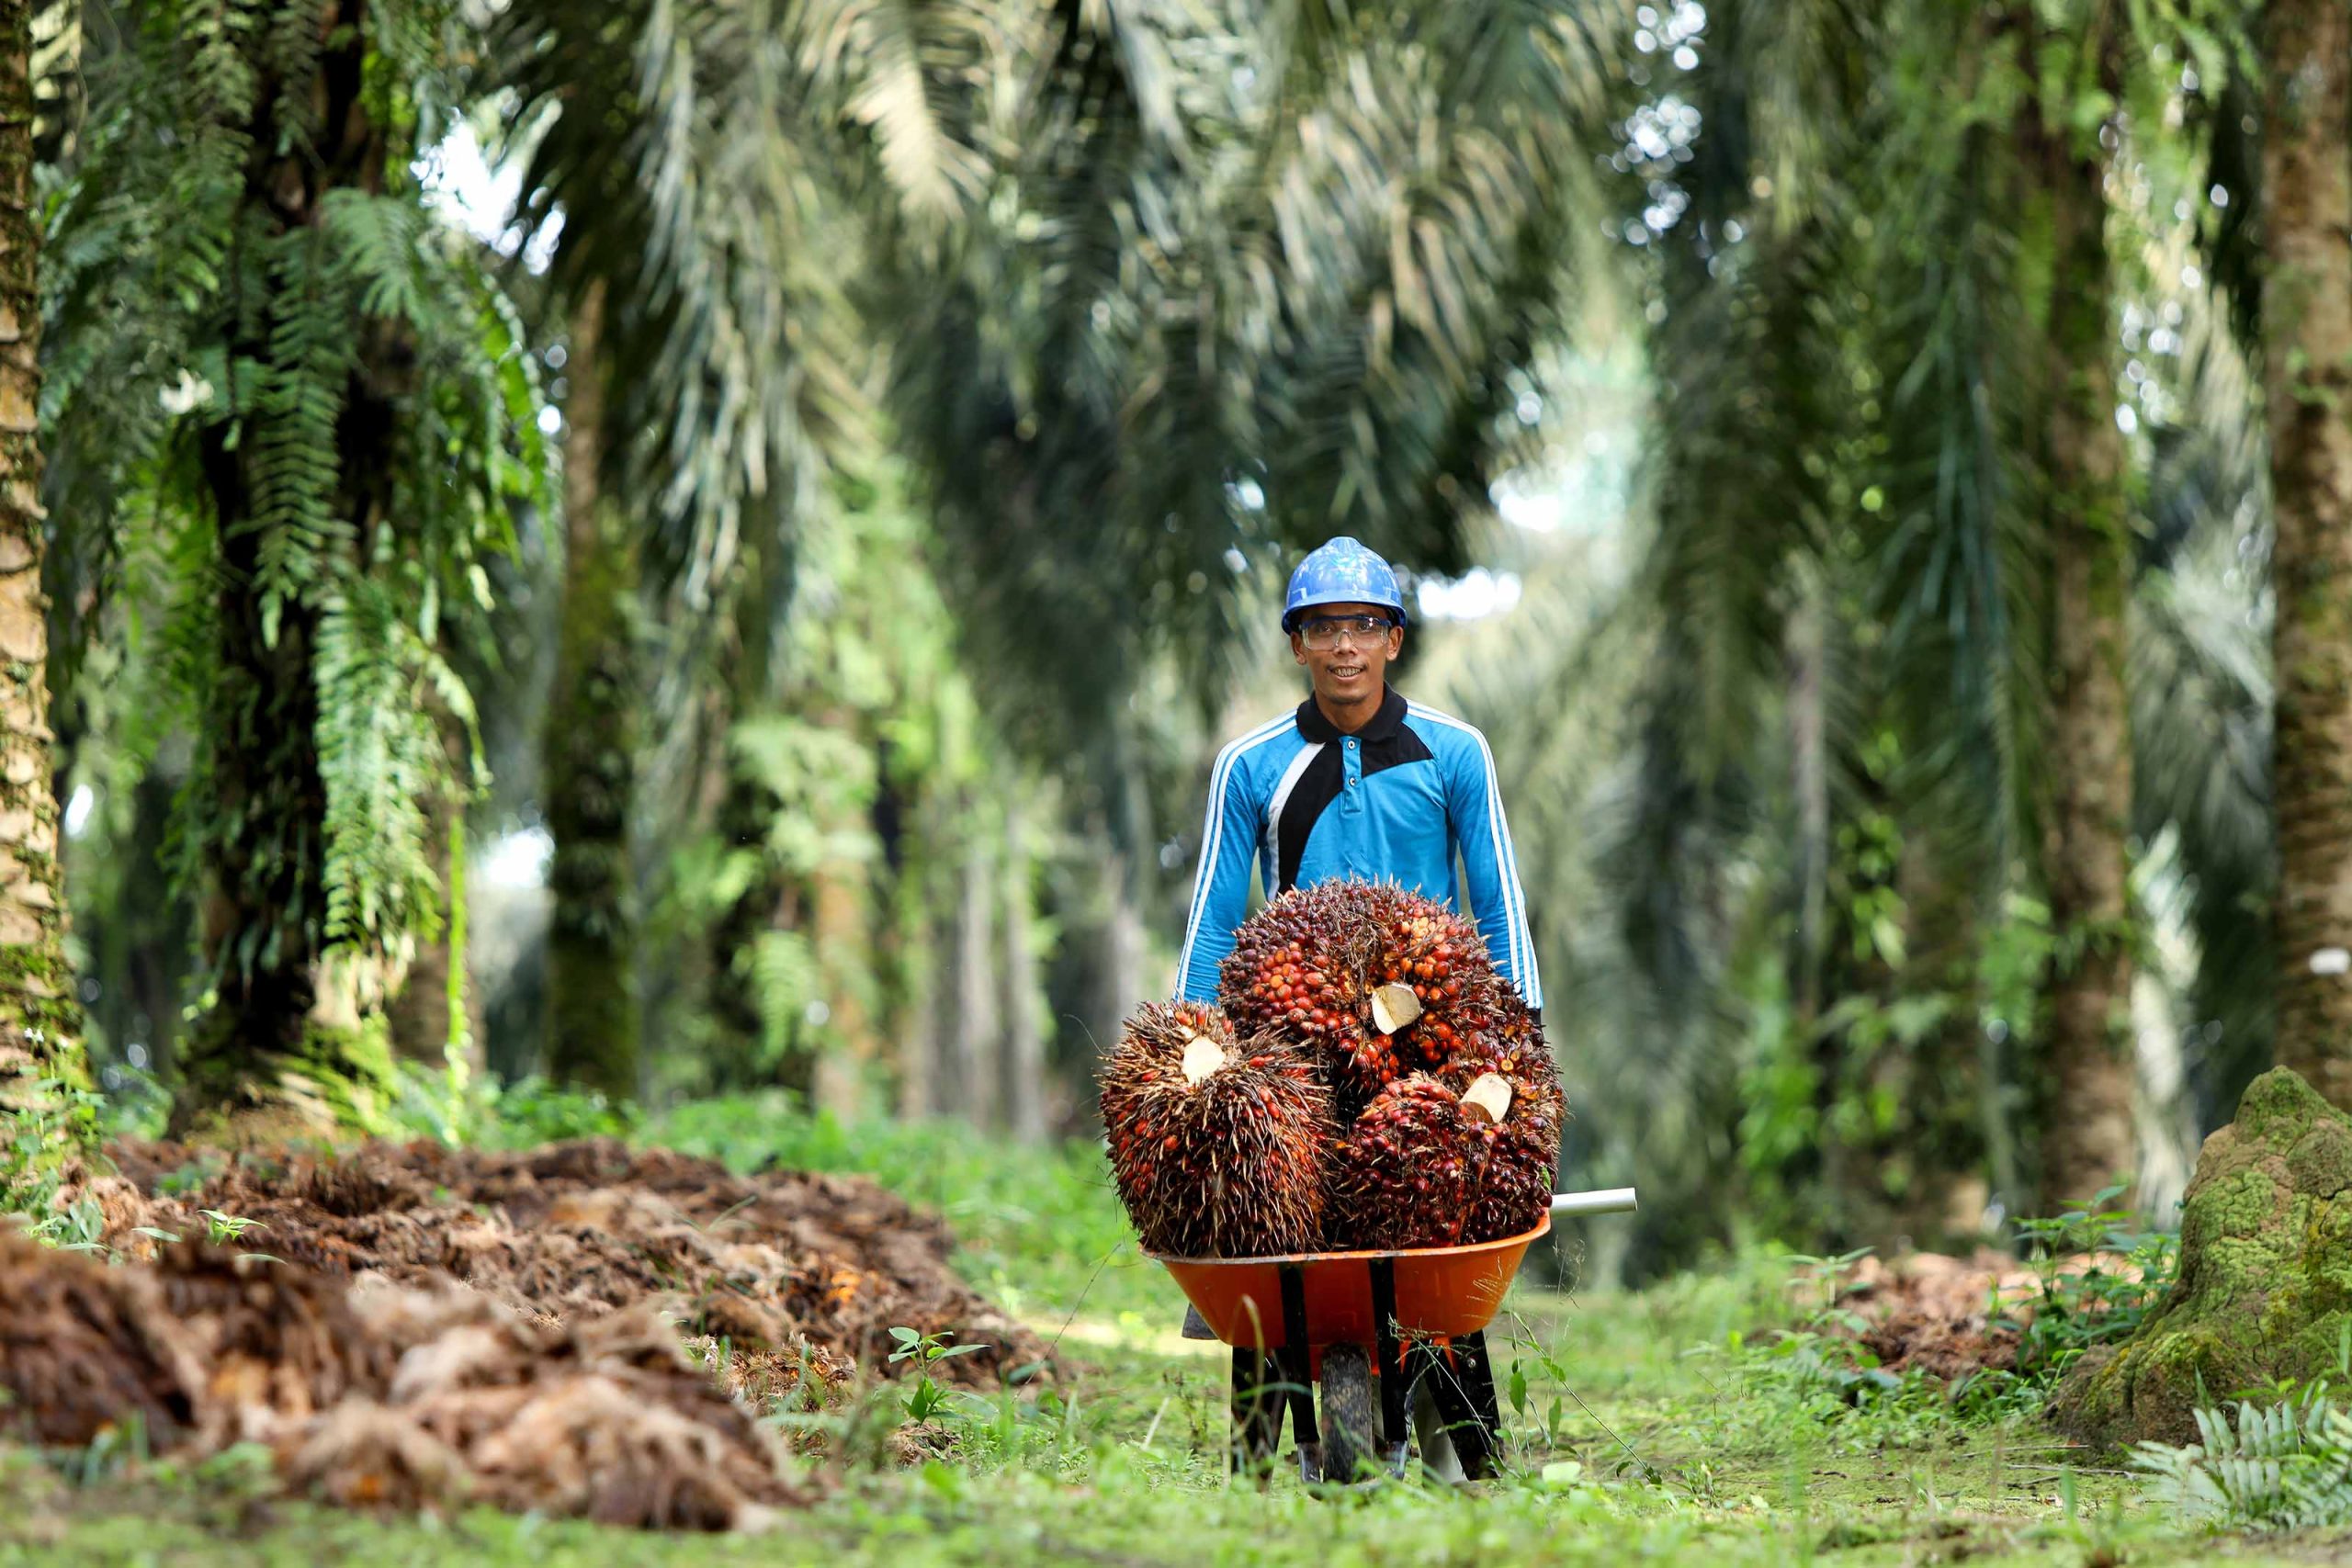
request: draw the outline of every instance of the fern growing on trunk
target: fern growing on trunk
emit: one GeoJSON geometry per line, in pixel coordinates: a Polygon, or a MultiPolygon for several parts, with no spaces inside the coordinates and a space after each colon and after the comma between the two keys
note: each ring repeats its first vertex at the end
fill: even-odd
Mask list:
{"type": "Polygon", "coordinates": [[[516,319],[466,240],[434,220],[411,164],[438,139],[455,11],[431,0],[275,0],[233,9],[148,0],[126,7],[119,48],[91,62],[87,154],[62,191],[49,312],[74,346],[52,376],[51,409],[80,527],[106,530],[97,550],[160,550],[178,570],[161,638],[171,716],[195,739],[195,769],[178,804],[173,859],[202,910],[206,1012],[182,1052],[176,1120],[184,1126],[226,1111],[367,1122],[388,1068],[379,1009],[413,942],[434,936],[441,901],[427,840],[429,800],[471,788],[473,769],[450,764],[437,714],[471,732],[471,700],[441,655],[450,632],[490,604],[481,558],[508,542],[511,507],[547,491],[537,388],[516,319]]]}

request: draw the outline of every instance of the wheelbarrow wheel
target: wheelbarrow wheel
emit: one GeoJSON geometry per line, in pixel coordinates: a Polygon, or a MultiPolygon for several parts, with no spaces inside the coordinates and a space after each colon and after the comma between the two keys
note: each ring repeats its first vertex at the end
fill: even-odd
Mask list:
{"type": "Polygon", "coordinates": [[[1369,1357],[1363,1346],[1336,1343],[1324,1350],[1321,1371],[1322,1476],[1326,1482],[1352,1483],[1357,1479],[1360,1464],[1374,1460],[1376,1429],[1369,1357]]]}

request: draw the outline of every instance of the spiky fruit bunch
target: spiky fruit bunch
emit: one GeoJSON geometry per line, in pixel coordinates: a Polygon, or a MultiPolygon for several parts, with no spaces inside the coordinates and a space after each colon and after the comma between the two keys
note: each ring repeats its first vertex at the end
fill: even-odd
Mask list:
{"type": "Polygon", "coordinates": [[[1532,1229],[1549,1205],[1566,1111],[1554,1061],[1535,1015],[1510,987],[1497,983],[1464,1023],[1464,1033],[1437,1076],[1450,1086],[1464,1092],[1491,1074],[1508,1092],[1502,1119],[1480,1130],[1485,1150],[1471,1217],[1464,1225],[1464,1240],[1490,1240],[1532,1229]]]}
{"type": "Polygon", "coordinates": [[[1311,1054],[1264,1034],[1239,1042],[1224,1014],[1215,1006],[1147,1003],[1130,1021],[1102,1069],[1101,1104],[1117,1188],[1147,1251],[1186,1258],[1240,1257],[1313,1250],[1319,1243],[1333,1112],[1329,1090],[1311,1054]]]}
{"type": "Polygon", "coordinates": [[[1242,924],[1235,932],[1235,946],[1220,965],[1219,1000],[1237,1029],[1245,1034],[1271,1031],[1295,1042],[1320,1046],[1344,1055],[1352,1051],[1363,1032],[1363,1000],[1359,958],[1363,925],[1359,896],[1369,885],[1336,880],[1281,894],[1242,924]]]}
{"type": "Polygon", "coordinates": [[[1352,1115],[1401,1075],[1443,1065],[1465,1038],[1488,993],[1499,986],[1474,923],[1437,901],[1389,886],[1347,877],[1283,894],[1242,925],[1220,972],[1220,1000],[1242,1030],[1264,1028],[1321,1049],[1330,1060],[1343,1111],[1352,1115]]]}
{"type": "MultiPolygon", "coordinates": [[[[1541,1067],[1485,1069],[1464,1082],[1453,1073],[1443,1080],[1462,1089],[1464,1107],[1474,1107],[1469,1203],[1460,1239],[1466,1244],[1518,1235],[1534,1227],[1548,1211],[1556,1171],[1566,1103],[1545,1053],[1541,1067]]],[[[1542,1052],[1540,1037],[1533,1043],[1542,1052]]]]}
{"type": "Polygon", "coordinates": [[[1434,1077],[1416,1073],[1386,1086],[1359,1114],[1331,1161],[1327,1235],[1335,1247],[1385,1249],[1455,1245],[1469,1214],[1472,1139],[1457,1092],[1434,1077]]]}
{"type": "Polygon", "coordinates": [[[1481,1072],[1464,1081],[1418,1074],[1402,1078],[1380,1092],[1358,1118],[1331,1161],[1326,1236],[1337,1247],[1389,1249],[1463,1245],[1516,1235],[1532,1228],[1547,1211],[1556,1168],[1564,1100],[1550,1074],[1481,1072]]]}
{"type": "Polygon", "coordinates": [[[1452,1049],[1436,1070],[1448,1081],[1464,1087],[1481,1072],[1495,1071],[1510,1077],[1526,1077],[1550,1082],[1556,1077],[1554,1063],[1537,1018],[1510,987],[1498,981],[1482,987],[1474,1000],[1457,1011],[1452,1049]]]}
{"type": "Polygon", "coordinates": [[[1437,1067],[1453,1055],[1488,1004],[1488,996],[1501,986],[1475,923],[1442,903],[1390,885],[1363,886],[1359,896],[1365,929],[1361,936],[1362,978],[1374,1034],[1386,1036],[1389,1055],[1401,1070],[1437,1067]]]}

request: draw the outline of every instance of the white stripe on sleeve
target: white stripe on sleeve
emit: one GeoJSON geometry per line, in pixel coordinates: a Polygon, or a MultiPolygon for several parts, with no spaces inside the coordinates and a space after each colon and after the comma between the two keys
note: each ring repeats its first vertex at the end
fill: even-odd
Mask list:
{"type": "Polygon", "coordinates": [[[1200,852],[1191,910],[1177,967],[1179,988],[1183,983],[1222,842],[1225,794],[1231,773],[1243,753],[1276,735],[1284,725],[1295,724],[1295,715],[1286,715],[1237,739],[1219,753],[1212,771],[1200,852]]]}
{"type": "Polygon", "coordinates": [[[1491,843],[1504,906],[1506,951],[1523,998],[1531,1008],[1541,1006],[1541,987],[1534,963],[1531,931],[1526,922],[1524,901],[1500,798],[1498,776],[1490,749],[1482,733],[1466,722],[1417,704],[1408,704],[1408,712],[1467,734],[1478,746],[1485,779],[1491,843]]]}

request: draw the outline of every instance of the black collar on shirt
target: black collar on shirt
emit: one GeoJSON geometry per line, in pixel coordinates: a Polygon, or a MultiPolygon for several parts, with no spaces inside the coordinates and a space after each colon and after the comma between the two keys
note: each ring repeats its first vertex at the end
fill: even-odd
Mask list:
{"type": "MultiPolygon", "coordinates": [[[[1405,698],[1392,686],[1386,686],[1378,710],[1354,734],[1367,743],[1383,742],[1393,739],[1401,731],[1408,708],[1405,698]]],[[[1296,724],[1301,735],[1310,742],[1328,743],[1342,734],[1328,720],[1311,695],[1297,708],[1296,724]]]]}

